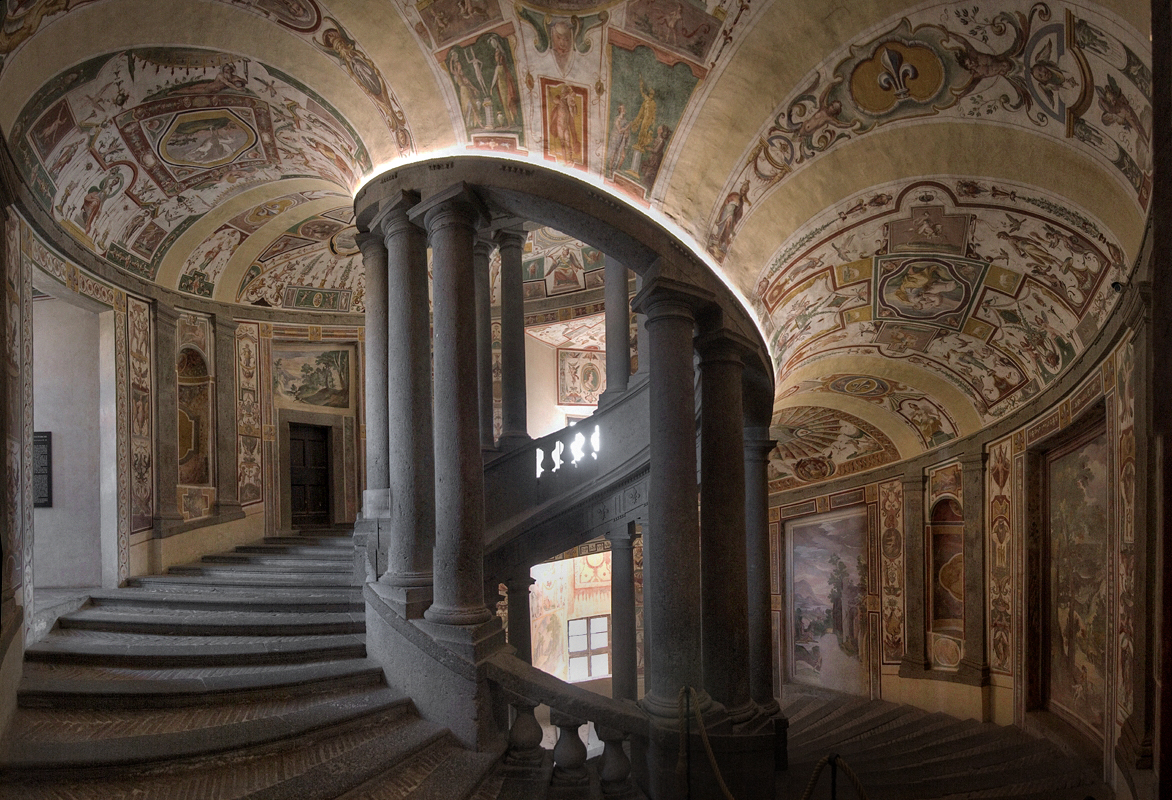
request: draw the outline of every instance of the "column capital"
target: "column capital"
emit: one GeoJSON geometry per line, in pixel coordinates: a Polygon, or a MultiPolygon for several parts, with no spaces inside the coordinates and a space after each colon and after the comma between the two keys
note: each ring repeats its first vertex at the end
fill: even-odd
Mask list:
{"type": "Polygon", "coordinates": [[[702,362],[721,361],[735,361],[743,365],[749,356],[755,352],[754,344],[750,339],[735,331],[722,327],[702,334],[695,338],[695,347],[701,356],[702,362]]]}
{"type": "MultiPolygon", "coordinates": [[[[1122,295],[1120,304],[1125,324],[1130,327],[1136,327],[1150,320],[1152,304],[1152,287],[1150,281],[1134,281],[1121,287],[1122,295]]],[[[1112,288],[1117,284],[1113,283],[1112,288]]]]}
{"type": "Polygon", "coordinates": [[[509,576],[502,581],[510,594],[518,592],[526,592],[532,586],[536,584],[536,579],[532,578],[528,573],[522,573],[524,574],[509,576]]]}
{"type": "Polygon", "coordinates": [[[384,238],[398,230],[401,225],[413,223],[408,217],[410,211],[419,204],[420,198],[419,193],[414,191],[400,190],[381,202],[378,211],[369,224],[369,232],[380,236],[384,238]]]}
{"type": "Polygon", "coordinates": [[[153,303],[154,314],[156,321],[160,323],[166,323],[172,325],[176,325],[181,312],[175,307],[158,300],[153,303]]]}
{"type": "Polygon", "coordinates": [[[363,256],[364,264],[369,259],[373,259],[381,256],[385,258],[387,250],[384,237],[376,230],[372,230],[365,232],[361,232],[356,235],[355,240],[363,256]]]}
{"type": "Polygon", "coordinates": [[[685,306],[689,308],[694,319],[696,312],[714,302],[716,297],[710,292],[694,285],[686,280],[679,270],[659,258],[643,276],[643,285],[631,302],[632,309],[647,315],[649,321],[660,316],[667,310],[664,306],[685,306]]]}
{"type": "Polygon", "coordinates": [[[962,470],[966,471],[972,468],[982,469],[987,462],[988,455],[983,448],[974,453],[970,453],[962,456],[958,459],[962,467],[962,470]]]}
{"type": "Polygon", "coordinates": [[[770,437],[767,429],[753,428],[746,427],[744,434],[744,446],[746,457],[756,461],[766,462],[770,454],[777,444],[777,440],[770,437]]]}
{"type": "Polygon", "coordinates": [[[630,549],[633,545],[634,540],[638,536],[630,531],[630,524],[624,524],[611,530],[604,534],[604,538],[611,542],[613,549],[630,549]]]}
{"type": "Polygon", "coordinates": [[[450,186],[446,189],[430,196],[407,211],[407,217],[417,224],[422,220],[429,233],[438,225],[463,223],[475,229],[479,228],[491,221],[491,215],[487,207],[470,185],[460,182],[450,186]]]}
{"type": "Polygon", "coordinates": [[[476,239],[473,246],[474,255],[487,259],[491,257],[491,253],[495,246],[493,242],[480,236],[476,239]]]}
{"type": "Polygon", "coordinates": [[[511,246],[523,247],[524,243],[529,233],[519,226],[517,227],[510,227],[493,230],[492,237],[493,241],[500,247],[511,246]]]}
{"type": "Polygon", "coordinates": [[[215,331],[214,335],[228,335],[234,337],[238,326],[238,322],[227,314],[216,314],[214,317],[214,327],[215,331]]]}
{"type": "Polygon", "coordinates": [[[905,491],[911,490],[922,491],[925,485],[925,477],[921,469],[918,469],[903,473],[901,481],[904,487],[905,491]]]}

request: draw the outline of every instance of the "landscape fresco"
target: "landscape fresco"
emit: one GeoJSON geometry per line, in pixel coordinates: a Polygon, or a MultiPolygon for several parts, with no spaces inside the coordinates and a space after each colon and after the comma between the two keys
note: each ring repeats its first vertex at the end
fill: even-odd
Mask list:
{"type": "Polygon", "coordinates": [[[865,636],[867,565],[866,558],[867,515],[865,505],[830,514],[788,522],[789,562],[792,570],[790,623],[793,634],[790,657],[793,680],[865,696],[870,692],[865,652],[867,646],[865,636]]]}
{"type": "Polygon", "coordinates": [[[273,374],[273,389],[275,398],[287,404],[299,404],[319,407],[345,409],[349,408],[351,403],[350,382],[350,354],[348,350],[288,350],[274,353],[273,374]]]}
{"type": "Polygon", "coordinates": [[[1049,542],[1049,626],[1050,630],[1049,707],[1094,737],[1102,738],[1104,730],[1107,613],[1108,445],[1105,432],[1048,463],[1049,542]]]}

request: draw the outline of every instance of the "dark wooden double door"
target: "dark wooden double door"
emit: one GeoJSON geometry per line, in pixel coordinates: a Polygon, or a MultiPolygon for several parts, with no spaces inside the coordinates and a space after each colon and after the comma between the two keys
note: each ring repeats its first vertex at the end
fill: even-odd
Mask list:
{"type": "Polygon", "coordinates": [[[330,492],[329,429],[324,426],[300,424],[290,424],[290,483],[291,521],[293,527],[331,524],[330,492]]]}

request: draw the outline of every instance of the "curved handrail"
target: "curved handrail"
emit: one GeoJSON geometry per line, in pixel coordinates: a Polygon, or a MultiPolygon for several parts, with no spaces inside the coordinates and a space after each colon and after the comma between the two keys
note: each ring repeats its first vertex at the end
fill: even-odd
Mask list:
{"type": "Polygon", "coordinates": [[[500,652],[489,658],[485,664],[487,678],[515,695],[546,705],[562,713],[638,737],[645,738],[649,735],[650,718],[635,702],[615,700],[566,682],[528,664],[509,652],[500,652]]]}
{"type": "Polygon", "coordinates": [[[535,563],[567,549],[566,542],[585,532],[568,530],[558,524],[565,514],[603,493],[613,491],[649,469],[649,392],[647,380],[637,381],[613,403],[572,427],[564,428],[497,457],[485,466],[485,538],[486,572],[491,575],[495,569],[524,560],[535,563]],[[570,463],[571,443],[580,436],[586,440],[577,463],[570,463]],[[555,469],[553,455],[561,445],[563,463],[555,469]],[[599,433],[597,450],[589,441],[596,427],[599,433]],[[547,465],[541,475],[537,475],[538,457],[547,465]],[[537,535],[544,531],[551,535],[537,535]]]}

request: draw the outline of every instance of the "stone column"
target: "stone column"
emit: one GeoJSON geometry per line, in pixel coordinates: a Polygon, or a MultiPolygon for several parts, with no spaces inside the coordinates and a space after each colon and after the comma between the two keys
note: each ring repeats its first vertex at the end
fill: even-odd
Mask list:
{"type": "Polygon", "coordinates": [[[630,374],[630,328],[629,324],[630,310],[628,291],[628,269],[622,264],[607,255],[605,270],[605,295],[606,372],[607,387],[599,399],[599,408],[607,406],[627,391],[630,374]]]}
{"type": "Polygon", "coordinates": [[[742,379],[743,368],[742,353],[750,350],[752,344],[732,332],[720,330],[705,334],[696,342],[701,355],[701,477],[700,534],[703,565],[701,570],[703,662],[705,686],[713,700],[725,706],[733,725],[749,722],[757,711],[750,697],[749,665],[748,592],[745,538],[746,511],[742,379]]]}
{"type": "Polygon", "coordinates": [[[215,319],[214,334],[216,441],[216,492],[217,514],[234,518],[244,515],[239,499],[239,483],[236,459],[237,443],[236,418],[236,322],[226,315],[217,315],[215,319]]]}
{"type": "Polygon", "coordinates": [[[502,430],[500,440],[501,449],[509,449],[529,440],[527,420],[524,325],[524,303],[522,277],[521,256],[526,234],[516,228],[497,231],[495,238],[499,246],[501,263],[501,361],[502,383],[502,430]]]}
{"type": "Polygon", "coordinates": [[[528,663],[532,664],[530,588],[536,582],[527,572],[507,578],[505,582],[507,589],[508,627],[508,643],[516,649],[518,658],[528,663]]]}
{"type": "Polygon", "coordinates": [[[493,617],[483,601],[484,503],[483,457],[480,449],[479,396],[476,381],[468,379],[477,372],[475,328],[468,323],[476,318],[472,266],[477,227],[489,218],[487,210],[469,187],[459,184],[419,205],[411,212],[412,219],[424,218],[432,251],[434,356],[434,428],[435,500],[434,601],[424,616],[430,621],[447,625],[476,625],[493,617]]]}
{"type": "Polygon", "coordinates": [[[768,484],[767,473],[768,457],[777,443],[769,437],[768,426],[746,426],[744,447],[745,493],[745,525],[747,578],[750,694],[753,701],[770,717],[781,712],[774,694],[773,679],[773,647],[771,613],[770,550],[768,516],[768,484]]]}
{"type": "MultiPolygon", "coordinates": [[[[636,340],[637,366],[635,375],[642,378],[646,378],[650,368],[650,355],[647,343],[648,339],[646,328],[647,319],[645,313],[637,313],[636,340]]],[[[636,294],[641,293],[645,282],[641,275],[636,275],[636,294]]]]}
{"type": "Polygon", "coordinates": [[[386,306],[386,349],[381,363],[385,366],[384,393],[380,399],[385,411],[389,502],[385,522],[380,518],[380,539],[387,538],[387,568],[379,583],[392,588],[386,599],[405,617],[419,617],[431,600],[432,554],[435,538],[435,489],[433,463],[433,447],[426,241],[422,230],[411,222],[407,214],[419,199],[412,193],[402,193],[375,221],[382,234],[387,255],[386,306]],[[383,537],[381,530],[389,521],[390,537],[383,537]]]}
{"type": "Polygon", "coordinates": [[[986,641],[987,622],[986,615],[987,584],[986,578],[985,525],[985,470],[986,454],[981,450],[961,458],[964,525],[964,632],[964,655],[958,668],[958,677],[966,682],[981,686],[986,685],[990,679],[986,641]]]}
{"type": "Polygon", "coordinates": [[[365,404],[366,486],[363,498],[362,517],[368,520],[384,516],[389,508],[389,496],[387,373],[387,284],[388,252],[379,231],[360,233],[356,238],[362,253],[365,273],[365,328],[364,332],[365,370],[364,374],[365,404]]]}
{"type": "Polygon", "coordinates": [[[478,239],[473,250],[473,273],[475,284],[477,363],[477,377],[479,397],[479,421],[481,450],[495,451],[495,439],[493,425],[493,390],[492,361],[490,259],[492,246],[489,242],[478,239]]]}
{"type": "Polygon", "coordinates": [[[636,636],[636,603],[634,587],[633,539],[635,522],[620,525],[605,535],[611,543],[611,629],[612,697],[616,699],[638,700],[636,636]]]}
{"type": "Polygon", "coordinates": [[[900,668],[900,675],[917,675],[929,667],[925,642],[925,557],[924,496],[924,478],[921,470],[913,469],[904,475],[902,484],[903,494],[905,530],[906,598],[906,650],[900,668]]]}
{"type": "Polygon", "coordinates": [[[154,537],[161,538],[183,522],[177,501],[178,464],[176,434],[178,420],[177,399],[177,332],[178,310],[157,300],[153,305],[154,315],[153,325],[154,341],[153,353],[155,381],[155,429],[158,433],[154,440],[156,493],[155,498],[154,537]]]}
{"type": "Polygon", "coordinates": [[[701,631],[700,544],[697,507],[693,340],[695,296],[688,285],[658,278],[648,283],[636,298],[636,307],[646,313],[650,355],[655,366],[650,375],[650,471],[648,497],[649,532],[644,535],[644,627],[650,630],[654,649],[649,671],[645,670],[645,694],[641,702],[656,723],[669,728],[677,727],[677,696],[682,687],[694,687],[698,692],[702,713],[712,709],[712,701],[703,687],[701,631]]]}

